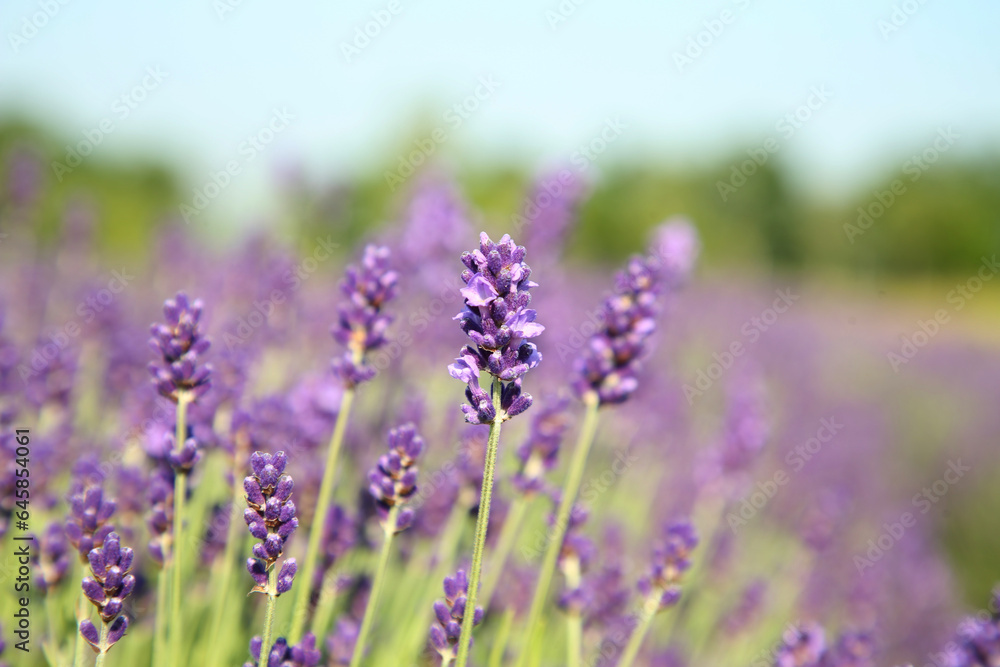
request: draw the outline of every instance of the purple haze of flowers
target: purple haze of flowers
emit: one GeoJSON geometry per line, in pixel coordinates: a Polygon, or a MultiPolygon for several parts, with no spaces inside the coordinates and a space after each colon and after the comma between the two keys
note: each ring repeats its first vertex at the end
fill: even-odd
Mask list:
{"type": "Polygon", "coordinates": [[[960,623],[953,643],[954,647],[949,653],[947,667],[975,667],[986,666],[991,667],[1000,663],[1000,588],[993,590],[989,616],[983,615],[966,618],[960,623]]]}
{"type": "Polygon", "coordinates": [[[584,181],[568,169],[542,174],[535,182],[520,215],[513,218],[516,227],[524,226],[529,243],[534,253],[539,254],[548,259],[556,258],[564,245],[566,237],[577,218],[577,209],[587,189],[584,181]]]}
{"type": "MultiPolygon", "coordinates": [[[[316,647],[316,639],[313,633],[307,631],[298,645],[289,646],[285,637],[278,638],[270,651],[266,667],[319,667],[321,659],[321,653],[316,647]]],[[[244,667],[264,667],[259,660],[262,647],[262,639],[256,635],[250,642],[250,652],[254,662],[244,664],[244,667]]]]}
{"type": "Polygon", "coordinates": [[[744,470],[752,463],[763,448],[770,434],[769,424],[764,411],[763,387],[758,376],[746,375],[741,377],[730,387],[727,410],[723,444],[721,454],[721,468],[726,473],[732,473],[744,470]]]}
{"type": "Polygon", "coordinates": [[[87,556],[92,576],[85,577],[82,582],[83,591],[88,600],[97,607],[102,623],[108,626],[107,645],[102,647],[100,643],[100,633],[91,621],[85,620],[80,623],[80,633],[95,650],[104,652],[123,637],[128,626],[128,618],[123,614],[124,600],[134,591],[136,579],[130,572],[133,559],[133,549],[120,546],[120,537],[115,533],[110,533],[101,548],[92,549],[87,556]]]}
{"type": "Polygon", "coordinates": [[[341,289],[348,302],[340,306],[338,322],[330,330],[336,340],[347,347],[342,357],[334,361],[334,369],[347,386],[351,387],[373,378],[376,372],[374,367],[365,362],[367,354],[385,344],[387,329],[393,318],[383,310],[385,304],[395,296],[399,273],[389,268],[390,249],[369,244],[365,249],[360,267],[348,266],[341,289]]]}
{"type": "Polygon", "coordinates": [[[694,526],[687,520],[675,522],[667,526],[666,533],[662,543],[654,549],[651,571],[639,581],[639,590],[645,596],[659,595],[659,610],[675,605],[679,601],[681,593],[679,583],[683,575],[691,566],[689,558],[691,551],[698,545],[698,538],[694,526]]]}
{"type": "MultiPolygon", "coordinates": [[[[283,552],[285,544],[298,526],[295,504],[291,499],[293,479],[284,472],[288,459],[283,451],[272,455],[257,451],[250,458],[253,474],[245,478],[244,485],[248,507],[244,512],[244,518],[252,536],[261,541],[253,545],[253,557],[247,559],[247,568],[255,582],[254,591],[268,592],[268,580],[269,572],[283,552]]],[[[277,578],[277,595],[289,592],[297,567],[295,558],[289,558],[284,561],[277,578]]]]}
{"type": "Polygon", "coordinates": [[[78,552],[81,560],[85,563],[92,549],[102,547],[106,539],[114,529],[107,523],[116,510],[116,503],[112,500],[106,500],[101,487],[93,486],[70,498],[70,513],[66,525],[66,535],[69,541],[78,552]]]}
{"type": "Polygon", "coordinates": [[[358,637],[359,631],[358,623],[352,618],[346,617],[338,620],[333,633],[327,638],[326,642],[328,653],[328,658],[332,667],[347,667],[350,663],[358,637]]]}
{"type": "Polygon", "coordinates": [[[211,365],[201,363],[199,358],[210,348],[210,341],[204,336],[200,326],[203,304],[200,299],[190,302],[185,294],[179,292],[174,299],[168,299],[164,304],[165,324],[155,324],[151,326],[150,346],[162,357],[148,366],[159,393],[177,403],[182,393],[193,399],[205,393],[210,387],[211,365]]]}
{"type": "MultiPolygon", "coordinates": [[[[774,667],[874,667],[874,644],[868,633],[848,631],[842,634],[833,646],[827,646],[823,629],[814,623],[790,628],[783,634],[781,645],[775,653],[774,667]]],[[[990,664],[974,662],[968,664],[973,665],[990,664]]]]}
{"type": "Polygon", "coordinates": [[[695,227],[685,218],[671,218],[658,227],[654,233],[653,245],[655,255],[658,259],[661,278],[669,289],[674,289],[685,283],[693,270],[700,251],[700,241],[695,227]]]}
{"type": "Polygon", "coordinates": [[[516,455],[520,465],[512,480],[515,486],[524,493],[537,493],[544,489],[544,474],[555,468],[559,447],[570,424],[570,416],[567,412],[568,400],[562,398],[552,401],[536,414],[532,421],[528,437],[517,450],[516,455]]]}
{"type": "MultiPolygon", "coordinates": [[[[457,653],[457,647],[461,633],[461,628],[465,615],[469,583],[465,570],[458,570],[454,576],[445,577],[443,587],[446,599],[436,601],[433,606],[435,621],[430,629],[429,636],[430,643],[446,663],[453,659],[457,653]]],[[[475,607],[473,625],[477,625],[482,621],[484,613],[482,607],[475,607]]]]}
{"type": "Polygon", "coordinates": [[[535,322],[536,312],[528,307],[530,300],[529,290],[537,285],[529,279],[531,270],[524,262],[525,247],[516,245],[507,234],[496,244],[483,232],[480,237],[480,247],[476,251],[463,253],[462,260],[466,268],[461,277],[466,286],[461,291],[466,306],[455,318],[474,344],[465,347],[449,369],[451,376],[467,384],[466,395],[470,405],[461,406],[467,421],[474,424],[491,424],[497,416],[489,393],[479,386],[480,373],[485,372],[494,377],[499,385],[501,407],[505,419],[520,414],[532,404],[531,395],[521,392],[521,376],[540,362],[542,357],[533,343],[526,341],[543,333],[545,327],[535,322]]]}
{"type": "Polygon", "coordinates": [[[424,440],[417,434],[414,424],[406,424],[388,432],[389,451],[380,457],[376,465],[369,473],[369,491],[375,501],[378,514],[384,526],[393,507],[401,507],[396,518],[394,529],[397,533],[412,525],[414,515],[413,510],[407,507],[402,507],[416,492],[418,469],[416,462],[424,447],[424,440]]]}
{"type": "Polygon", "coordinates": [[[56,521],[48,525],[45,531],[38,540],[37,564],[35,574],[36,585],[45,593],[58,586],[65,576],[71,564],[73,550],[70,545],[63,526],[56,521]]]}

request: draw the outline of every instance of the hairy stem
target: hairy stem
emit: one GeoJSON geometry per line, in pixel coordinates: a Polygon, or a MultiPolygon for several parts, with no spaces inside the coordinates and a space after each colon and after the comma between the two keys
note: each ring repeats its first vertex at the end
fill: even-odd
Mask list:
{"type": "Polygon", "coordinates": [[[273,640],[273,631],[274,619],[277,595],[277,568],[272,566],[268,574],[268,578],[267,603],[265,615],[265,623],[262,638],[260,657],[257,664],[262,667],[266,667],[269,663],[269,656],[272,648],[273,640]]]}
{"type": "Polygon", "coordinates": [[[519,495],[514,499],[506,516],[495,548],[491,559],[483,587],[481,605],[485,609],[489,606],[510,552],[518,534],[527,509],[530,503],[529,499],[523,495],[519,495]]]}
{"type": "Polygon", "coordinates": [[[465,667],[468,660],[483,561],[484,551],[489,519],[497,455],[502,421],[505,416],[500,404],[502,388],[500,381],[494,381],[491,388],[495,417],[490,429],[484,468],[484,473],[475,533],[473,554],[467,599],[458,648],[456,667],[465,667]]]}
{"type": "Polygon", "coordinates": [[[100,632],[99,649],[95,663],[95,667],[103,667],[106,655],[109,648],[108,644],[109,624],[101,622],[100,627],[100,632]]]}
{"type": "MultiPolygon", "coordinates": [[[[186,498],[187,474],[179,471],[175,475],[172,561],[170,568],[172,572],[173,593],[171,603],[170,637],[171,651],[170,649],[171,664],[181,664],[185,663],[183,636],[183,618],[181,614],[181,597],[183,589],[182,562],[181,555],[183,551],[182,533],[183,531],[184,509],[186,498]]],[[[178,451],[183,448],[187,436],[186,419],[187,406],[191,399],[182,391],[178,396],[176,418],[175,447],[178,451]]]]}
{"type": "MultiPolygon", "coordinates": [[[[551,582],[568,525],[571,512],[579,490],[589,453],[597,428],[599,401],[596,393],[590,392],[584,396],[585,413],[567,476],[562,491],[562,495],[552,535],[549,540],[531,605],[527,625],[525,630],[523,647],[530,647],[533,643],[542,611],[548,595],[551,582]]],[[[518,666],[524,666],[528,651],[522,649],[518,662],[518,666]]]]}
{"type": "Polygon", "coordinates": [[[375,613],[385,578],[391,544],[395,533],[398,513],[398,506],[393,506],[386,521],[385,528],[385,534],[376,570],[374,574],[371,591],[350,663],[350,667],[358,667],[364,654],[366,641],[375,613]]]}
{"type": "Polygon", "coordinates": [[[293,612],[292,629],[289,635],[291,642],[298,642],[304,629],[307,616],[313,580],[325,524],[325,519],[329,509],[335,482],[336,468],[355,393],[354,387],[347,387],[342,395],[336,424],[329,444],[325,468],[318,497],[303,567],[297,577],[302,584],[299,588],[293,612]]]}

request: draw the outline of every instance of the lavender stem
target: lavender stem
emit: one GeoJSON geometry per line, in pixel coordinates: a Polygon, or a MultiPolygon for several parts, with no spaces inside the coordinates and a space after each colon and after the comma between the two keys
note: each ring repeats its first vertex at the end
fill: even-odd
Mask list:
{"type": "Polygon", "coordinates": [[[262,640],[259,663],[258,664],[262,667],[268,666],[272,645],[273,626],[277,595],[277,569],[272,566],[268,573],[268,581],[267,600],[264,630],[262,636],[262,640]]]}
{"type": "Polygon", "coordinates": [[[618,667],[630,667],[636,657],[649,630],[652,620],[660,607],[660,601],[663,595],[663,590],[654,589],[644,603],[639,625],[633,631],[618,667]]]}
{"type": "Polygon", "coordinates": [[[596,432],[600,402],[595,391],[589,391],[582,397],[586,408],[581,428],[563,489],[554,529],[554,534],[550,537],[529,612],[529,617],[524,636],[524,641],[518,662],[518,667],[525,665],[528,654],[536,636],[538,623],[546,600],[570,518],[570,514],[579,490],[591,446],[596,432]]]}
{"type": "Polygon", "coordinates": [[[501,625],[497,632],[489,658],[488,667],[501,667],[509,635],[513,622],[515,612],[513,607],[507,607],[501,620],[501,625]]]}
{"type": "Polygon", "coordinates": [[[106,655],[109,648],[108,644],[109,624],[107,623],[101,623],[100,630],[100,647],[95,662],[95,667],[103,667],[106,655]]]}
{"type": "Polygon", "coordinates": [[[399,506],[395,505],[390,510],[384,526],[385,534],[376,570],[374,574],[371,593],[366,608],[352,656],[350,667],[358,667],[364,654],[366,641],[384,583],[391,544],[396,531],[399,506]]]}
{"type": "MultiPolygon", "coordinates": [[[[578,609],[569,609],[567,617],[567,667],[582,667],[582,615],[578,609]]],[[[581,582],[581,573],[579,561],[575,561],[576,566],[567,568],[566,577],[566,586],[568,590],[576,590],[580,588],[581,582]]]]}
{"type": "Polygon", "coordinates": [[[525,496],[519,495],[514,499],[506,516],[497,542],[483,588],[481,605],[484,609],[488,609],[509,555],[519,531],[529,504],[525,496]]]}
{"type": "Polygon", "coordinates": [[[355,391],[354,387],[346,387],[342,395],[336,423],[330,440],[325,468],[314,514],[315,518],[312,525],[301,580],[303,584],[299,588],[294,609],[292,629],[289,635],[291,643],[300,641],[308,612],[308,606],[311,592],[310,587],[313,580],[323,534],[324,524],[321,517],[326,517],[329,509],[335,482],[336,468],[354,397],[355,391]]]}
{"type": "MultiPolygon", "coordinates": [[[[183,624],[181,612],[181,598],[183,590],[183,582],[181,556],[183,550],[182,541],[183,519],[186,495],[187,472],[177,469],[175,476],[173,529],[173,556],[171,566],[173,581],[173,590],[171,618],[170,624],[171,664],[184,663],[183,624]]],[[[178,452],[182,451],[187,438],[186,417],[187,405],[193,398],[185,392],[178,392],[177,402],[175,442],[178,452]]]]}
{"type": "MultiPolygon", "coordinates": [[[[79,631],[76,631],[76,637],[74,663],[74,667],[83,667],[85,662],[85,643],[79,631]]],[[[82,589],[78,597],[76,614],[78,630],[82,621],[86,619],[88,615],[87,599],[85,594],[82,589]]],[[[86,568],[81,566],[81,571],[86,575],[86,568]]]]}
{"type": "MultiPolygon", "coordinates": [[[[490,512],[496,462],[502,422],[506,416],[501,407],[501,387],[499,381],[494,381],[491,386],[492,398],[495,416],[491,425],[489,434],[475,535],[473,555],[466,606],[467,610],[475,610],[478,596],[485,544],[490,512]]],[[[465,667],[469,656],[475,613],[465,613],[463,619],[456,663],[456,667],[465,667]]]]}
{"type": "Polygon", "coordinates": [[[154,665],[161,666],[167,654],[166,617],[167,608],[168,586],[167,569],[161,568],[157,578],[157,583],[155,619],[154,649],[153,651],[154,665]]]}

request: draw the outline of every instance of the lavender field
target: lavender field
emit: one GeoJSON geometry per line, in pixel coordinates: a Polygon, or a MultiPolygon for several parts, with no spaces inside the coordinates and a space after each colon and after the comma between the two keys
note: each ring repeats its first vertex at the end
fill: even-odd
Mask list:
{"type": "Polygon", "coordinates": [[[613,8],[569,1],[547,8],[420,8],[398,1],[352,9],[302,8],[310,17],[229,0],[200,7],[94,9],[38,1],[1,10],[12,58],[0,73],[0,666],[417,667],[1000,667],[1000,491],[1000,335],[1000,159],[995,71],[970,57],[930,61],[936,39],[959,53],[997,55],[986,26],[997,12],[971,1],[948,9],[923,3],[778,10],[739,0],[715,9],[613,8]],[[156,23],[199,38],[184,48],[148,27],[156,23]],[[802,56],[774,69],[772,39],[802,56]],[[93,48],[93,34],[116,34],[105,51],[93,48]],[[924,106],[927,82],[946,92],[924,106]],[[469,62],[457,62],[443,44],[456,44],[469,62]],[[593,43],[609,47],[594,66],[593,43]]]}

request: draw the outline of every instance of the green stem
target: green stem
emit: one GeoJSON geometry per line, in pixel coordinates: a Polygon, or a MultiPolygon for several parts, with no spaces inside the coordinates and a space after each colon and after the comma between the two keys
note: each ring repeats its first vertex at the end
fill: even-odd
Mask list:
{"type": "Polygon", "coordinates": [[[491,389],[495,417],[490,429],[485,460],[484,473],[475,533],[473,554],[467,599],[458,648],[456,667],[465,667],[468,661],[481,575],[486,537],[488,527],[498,447],[502,422],[506,416],[500,405],[502,389],[502,384],[498,380],[493,382],[491,389]]]}
{"type": "Polygon", "coordinates": [[[567,615],[567,651],[568,667],[580,667],[582,663],[582,618],[580,614],[574,612],[567,615]]]}
{"type": "Polygon", "coordinates": [[[618,667],[631,667],[644,641],[663,595],[663,591],[654,589],[645,602],[640,618],[640,622],[632,634],[630,638],[618,667]]]}
{"type": "Polygon", "coordinates": [[[298,642],[305,626],[314,574],[317,563],[325,522],[334,489],[336,468],[355,393],[354,388],[347,387],[342,395],[336,424],[329,444],[326,463],[313,520],[303,568],[297,576],[302,585],[299,586],[293,613],[292,629],[289,635],[291,644],[298,642]]]}
{"type": "Polygon", "coordinates": [[[529,498],[523,495],[518,495],[514,500],[506,516],[495,548],[489,566],[483,588],[481,605],[484,609],[488,608],[493,596],[511,550],[517,537],[527,509],[530,503],[529,498]]]}
{"type": "Polygon", "coordinates": [[[221,640],[221,632],[223,623],[226,618],[226,604],[230,590],[237,550],[239,546],[240,523],[237,519],[236,509],[242,500],[244,493],[240,474],[242,466],[240,451],[234,455],[233,474],[233,490],[229,516],[229,522],[219,587],[216,592],[211,630],[209,637],[211,645],[208,663],[209,667],[217,667],[220,660],[220,654],[229,647],[221,640]]]}
{"type": "Polygon", "coordinates": [[[488,663],[489,667],[501,667],[508,639],[513,622],[514,616],[514,609],[511,607],[506,609],[499,628],[490,654],[488,663]]]}
{"type": "MultiPolygon", "coordinates": [[[[170,638],[170,655],[172,664],[185,664],[183,637],[183,618],[181,614],[181,597],[183,589],[182,562],[183,543],[182,538],[187,479],[187,473],[177,471],[175,475],[172,561],[170,568],[172,572],[173,593],[171,603],[170,638]]],[[[182,449],[186,440],[186,410],[191,398],[182,392],[178,395],[176,416],[175,447],[178,452],[182,449]]]]}
{"type": "Polygon", "coordinates": [[[48,641],[43,647],[43,652],[52,666],[62,665],[62,647],[60,641],[60,636],[64,619],[60,609],[56,608],[51,590],[44,595],[44,605],[46,613],[48,626],[48,641]]]}
{"type": "Polygon", "coordinates": [[[272,565],[268,575],[267,606],[266,604],[265,623],[262,638],[260,657],[257,664],[263,667],[268,665],[272,644],[273,627],[277,595],[277,569],[272,565]]]}
{"type": "Polygon", "coordinates": [[[100,634],[99,649],[95,663],[95,667],[103,667],[106,655],[109,647],[107,643],[109,631],[109,624],[101,622],[100,626],[101,626],[100,634]]]}
{"type": "MultiPolygon", "coordinates": [[[[571,513],[582,479],[587,459],[595,436],[598,418],[599,401],[596,393],[590,392],[583,397],[586,408],[580,431],[564,486],[554,528],[554,533],[550,536],[529,613],[528,622],[523,636],[525,640],[523,647],[530,647],[533,643],[541,613],[547,597],[571,513]]],[[[517,664],[521,667],[525,664],[528,651],[522,650],[517,664]]]]}
{"type": "Polygon", "coordinates": [[[371,626],[384,582],[391,544],[395,533],[399,506],[392,506],[384,527],[385,534],[377,567],[373,579],[371,591],[350,663],[350,667],[359,667],[365,651],[366,640],[371,626]]]}
{"type": "Polygon", "coordinates": [[[166,628],[167,624],[166,619],[168,588],[167,569],[161,569],[157,578],[157,584],[153,657],[153,664],[158,667],[162,665],[167,651],[166,628]]]}

